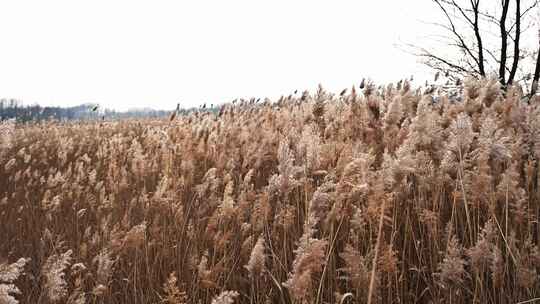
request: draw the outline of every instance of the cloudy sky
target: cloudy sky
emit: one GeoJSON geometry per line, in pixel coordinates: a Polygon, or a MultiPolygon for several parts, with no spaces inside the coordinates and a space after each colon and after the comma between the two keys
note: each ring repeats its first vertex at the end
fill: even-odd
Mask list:
{"type": "Polygon", "coordinates": [[[66,106],[95,101],[108,108],[123,109],[142,107],[172,109],[178,101],[185,107],[208,103],[220,103],[239,97],[276,97],[296,90],[315,89],[318,83],[334,92],[359,83],[364,76],[379,82],[395,81],[413,74],[422,75],[427,72],[414,57],[400,50],[395,44],[414,41],[426,32],[426,25],[419,22],[433,12],[432,2],[424,0],[405,1],[385,0],[372,1],[362,0],[274,0],[270,1],[248,0],[147,1],[129,0],[47,0],[0,0],[0,97],[19,99],[26,103],[66,106]]]}

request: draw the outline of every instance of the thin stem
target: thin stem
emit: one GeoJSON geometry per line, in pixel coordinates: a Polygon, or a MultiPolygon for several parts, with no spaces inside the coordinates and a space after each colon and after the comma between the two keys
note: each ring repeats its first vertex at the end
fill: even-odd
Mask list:
{"type": "Polygon", "coordinates": [[[381,206],[381,215],[380,215],[378,231],[377,240],[375,249],[375,253],[373,261],[371,276],[370,281],[370,285],[368,295],[368,300],[367,304],[371,304],[372,302],[372,296],[374,288],[376,271],[377,262],[379,253],[379,249],[381,241],[382,235],[382,230],[384,221],[385,207],[386,203],[386,199],[384,199],[381,206]]]}

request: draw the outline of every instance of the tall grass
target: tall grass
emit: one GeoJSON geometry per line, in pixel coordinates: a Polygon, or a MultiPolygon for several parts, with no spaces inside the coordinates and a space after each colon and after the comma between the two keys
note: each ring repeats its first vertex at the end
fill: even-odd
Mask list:
{"type": "Polygon", "coordinates": [[[525,104],[518,86],[502,93],[496,80],[468,81],[463,86],[459,102],[450,100],[443,94],[412,91],[407,83],[377,88],[369,83],[336,96],[320,88],[317,92],[290,95],[274,103],[241,102],[224,106],[219,114],[197,113],[158,120],[134,120],[72,124],[51,122],[18,126],[2,124],[0,165],[0,303],[410,303],[513,303],[540,298],[539,201],[540,113],[537,99],[525,104]]]}

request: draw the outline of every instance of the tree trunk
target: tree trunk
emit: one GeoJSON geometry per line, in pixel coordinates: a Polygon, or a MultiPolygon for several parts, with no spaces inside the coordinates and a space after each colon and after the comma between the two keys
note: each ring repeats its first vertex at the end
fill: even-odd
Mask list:
{"type": "Polygon", "coordinates": [[[479,1],[481,0],[477,0],[475,1],[471,1],[473,7],[474,19],[473,27],[478,46],[478,62],[480,75],[484,77],[486,76],[484,65],[483,45],[479,27],[479,1]]]}
{"type": "Polygon", "coordinates": [[[536,94],[538,86],[538,82],[540,77],[540,46],[539,48],[536,63],[531,90],[530,95],[532,97],[536,94]]]}
{"type": "Polygon", "coordinates": [[[505,74],[506,70],[507,49],[508,41],[507,43],[508,34],[506,30],[506,21],[509,4],[510,0],[504,0],[502,13],[501,16],[500,23],[501,45],[501,49],[499,69],[499,80],[502,86],[506,86],[505,74]]]}
{"type": "Polygon", "coordinates": [[[510,85],[512,84],[516,73],[519,61],[520,51],[519,46],[520,46],[521,24],[521,13],[520,0],[516,0],[516,31],[514,45],[514,57],[512,66],[507,83],[510,85]]]}

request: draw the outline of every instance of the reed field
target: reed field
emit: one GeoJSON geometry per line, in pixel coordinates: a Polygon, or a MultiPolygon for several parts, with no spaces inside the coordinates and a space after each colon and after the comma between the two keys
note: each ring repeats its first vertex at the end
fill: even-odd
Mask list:
{"type": "Polygon", "coordinates": [[[276,101],[242,101],[224,105],[219,112],[173,113],[170,118],[106,121],[16,123],[6,120],[0,126],[0,304],[13,303],[213,303],[280,304],[424,303],[540,303],[540,279],[539,220],[540,98],[526,99],[518,86],[502,91],[497,80],[466,80],[453,97],[440,90],[415,90],[407,82],[381,87],[368,83],[336,94],[320,89],[286,96],[276,101]]]}

